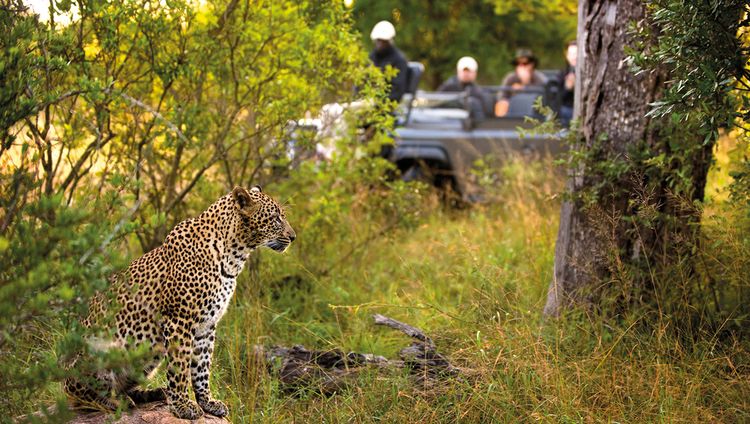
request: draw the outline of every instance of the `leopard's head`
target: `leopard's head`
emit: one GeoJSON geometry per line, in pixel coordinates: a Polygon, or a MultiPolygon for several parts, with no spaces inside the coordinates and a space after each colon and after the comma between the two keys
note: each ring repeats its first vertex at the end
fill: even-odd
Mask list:
{"type": "Polygon", "coordinates": [[[296,237],[295,232],[286,220],[284,210],[274,199],[262,192],[260,186],[255,186],[248,190],[242,187],[236,187],[232,192],[232,197],[240,217],[240,239],[252,248],[266,246],[278,252],[284,252],[296,237]]]}

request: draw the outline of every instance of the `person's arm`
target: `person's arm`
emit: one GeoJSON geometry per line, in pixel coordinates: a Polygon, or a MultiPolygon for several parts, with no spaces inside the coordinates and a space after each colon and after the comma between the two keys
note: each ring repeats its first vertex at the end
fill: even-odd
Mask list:
{"type": "Polygon", "coordinates": [[[564,82],[564,86],[567,91],[572,91],[574,90],[575,82],[575,73],[573,72],[569,72],[565,77],[564,82]]]}
{"type": "MultiPolygon", "coordinates": [[[[508,112],[509,108],[509,100],[511,93],[509,88],[503,88],[498,94],[499,98],[495,104],[494,113],[496,117],[501,117],[505,116],[508,112]]],[[[504,87],[508,87],[512,85],[514,73],[510,73],[504,77],[501,85],[504,87]]]]}
{"type": "Polygon", "coordinates": [[[495,105],[495,116],[499,117],[503,117],[508,114],[509,106],[509,102],[506,98],[501,98],[495,105]]]}

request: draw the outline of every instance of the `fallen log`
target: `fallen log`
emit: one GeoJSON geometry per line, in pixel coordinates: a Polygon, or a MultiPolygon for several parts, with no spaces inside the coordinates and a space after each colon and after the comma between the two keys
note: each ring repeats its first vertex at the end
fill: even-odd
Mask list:
{"type": "Polygon", "coordinates": [[[445,356],[438,352],[433,341],[420,330],[412,326],[376,313],[373,317],[375,324],[387,326],[400,331],[409,336],[418,340],[400,351],[399,355],[405,365],[411,368],[413,374],[424,379],[430,378],[432,379],[444,376],[459,376],[460,370],[452,365],[445,356]]]}
{"type": "Polygon", "coordinates": [[[414,383],[424,388],[431,386],[440,379],[453,377],[460,379],[462,373],[460,369],[452,365],[444,355],[438,352],[433,341],[419,329],[383,315],[377,314],[372,317],[376,325],[383,325],[397,330],[417,340],[399,352],[399,359],[390,359],[370,353],[344,352],[338,349],[328,350],[310,350],[301,345],[295,345],[289,348],[281,346],[266,348],[262,346],[255,346],[255,353],[265,359],[269,372],[279,380],[283,389],[289,392],[294,392],[304,389],[312,390],[328,395],[332,394],[352,385],[363,370],[375,369],[379,371],[389,371],[407,369],[414,383]]]}

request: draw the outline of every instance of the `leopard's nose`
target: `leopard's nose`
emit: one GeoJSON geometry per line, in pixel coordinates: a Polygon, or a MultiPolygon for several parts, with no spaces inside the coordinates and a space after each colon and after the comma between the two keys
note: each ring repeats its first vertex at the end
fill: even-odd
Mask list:
{"type": "Polygon", "coordinates": [[[296,233],[292,230],[290,228],[289,234],[289,238],[290,242],[293,242],[296,238],[296,233]]]}

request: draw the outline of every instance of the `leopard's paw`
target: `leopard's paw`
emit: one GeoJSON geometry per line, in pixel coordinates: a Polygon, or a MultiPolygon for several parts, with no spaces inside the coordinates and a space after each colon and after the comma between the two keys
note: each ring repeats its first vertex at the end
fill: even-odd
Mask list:
{"type": "Polygon", "coordinates": [[[205,412],[214,416],[219,417],[223,417],[229,414],[228,407],[222,401],[211,399],[206,400],[200,400],[198,403],[203,410],[205,412]]]}
{"type": "Polygon", "coordinates": [[[199,418],[203,415],[203,410],[199,407],[197,403],[189,400],[178,402],[174,402],[170,404],[170,409],[175,416],[179,418],[193,420],[199,418]]]}

